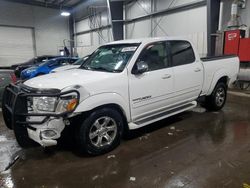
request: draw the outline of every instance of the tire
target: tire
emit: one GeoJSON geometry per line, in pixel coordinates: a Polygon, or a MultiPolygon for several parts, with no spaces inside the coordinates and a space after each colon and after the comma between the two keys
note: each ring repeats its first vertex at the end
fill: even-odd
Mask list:
{"type": "Polygon", "coordinates": [[[7,109],[4,104],[4,100],[6,100],[6,94],[5,89],[3,94],[2,101],[2,113],[5,124],[7,128],[12,129],[12,122],[11,117],[12,119],[11,115],[12,116],[11,114],[7,109]]]}
{"type": "Polygon", "coordinates": [[[28,148],[38,146],[38,143],[37,143],[31,139],[29,138],[27,128],[22,125],[18,124],[15,124],[13,128],[14,130],[15,136],[18,144],[23,148],[28,148]]]}
{"type": "Polygon", "coordinates": [[[103,109],[98,109],[89,114],[89,116],[85,119],[83,121],[78,130],[76,134],[76,139],[79,149],[81,153],[86,153],[90,155],[100,155],[111,151],[119,145],[122,137],[123,131],[123,119],[121,114],[114,109],[110,108],[101,108],[103,109]]]}
{"type": "Polygon", "coordinates": [[[205,105],[204,105],[207,110],[213,111],[217,111],[221,110],[224,106],[227,98],[227,87],[225,83],[221,82],[219,82],[215,87],[211,95],[207,97],[206,97],[205,101],[205,105]]]}

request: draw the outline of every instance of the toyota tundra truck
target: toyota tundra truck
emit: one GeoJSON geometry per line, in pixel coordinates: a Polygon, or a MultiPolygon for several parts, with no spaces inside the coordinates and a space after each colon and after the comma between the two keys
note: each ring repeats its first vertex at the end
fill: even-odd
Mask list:
{"type": "Polygon", "coordinates": [[[40,76],[27,81],[7,86],[4,92],[2,111],[6,126],[14,131],[16,139],[21,147],[30,147],[37,143],[44,147],[56,145],[63,132],[69,128],[74,129],[73,137],[78,148],[82,151],[92,155],[99,155],[109,152],[119,145],[123,134],[176,114],[189,110],[197,106],[197,100],[203,98],[202,105],[209,110],[217,111],[223,108],[227,97],[227,88],[236,80],[239,69],[239,59],[235,56],[212,57],[200,58],[192,43],[186,38],[170,38],[152,38],[137,40],[126,40],[113,42],[102,46],[92,53],[86,62],[76,69],[40,76]]]}

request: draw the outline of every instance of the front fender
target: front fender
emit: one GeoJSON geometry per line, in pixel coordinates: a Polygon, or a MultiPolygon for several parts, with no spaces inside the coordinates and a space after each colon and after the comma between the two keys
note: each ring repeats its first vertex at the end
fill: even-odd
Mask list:
{"type": "Polygon", "coordinates": [[[208,91],[207,95],[211,95],[217,83],[221,78],[227,76],[225,77],[229,77],[228,72],[228,70],[224,68],[222,69],[220,69],[214,73],[213,78],[208,91]]]}
{"type": "Polygon", "coordinates": [[[127,101],[120,95],[116,93],[102,93],[98,94],[90,96],[81,102],[80,103],[74,112],[77,113],[79,113],[89,111],[103,105],[114,104],[119,106],[124,113],[124,114],[129,122],[130,118],[129,104],[128,106],[129,101],[127,101]]]}

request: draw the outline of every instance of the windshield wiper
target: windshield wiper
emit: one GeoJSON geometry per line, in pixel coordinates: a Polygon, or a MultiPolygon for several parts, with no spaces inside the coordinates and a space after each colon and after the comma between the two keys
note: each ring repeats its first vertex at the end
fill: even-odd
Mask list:
{"type": "Polygon", "coordinates": [[[110,70],[104,67],[91,67],[91,70],[103,71],[108,72],[119,72],[115,70],[110,70]]]}
{"type": "Polygon", "coordinates": [[[79,68],[87,70],[91,70],[91,68],[86,66],[82,66],[79,68]]]}

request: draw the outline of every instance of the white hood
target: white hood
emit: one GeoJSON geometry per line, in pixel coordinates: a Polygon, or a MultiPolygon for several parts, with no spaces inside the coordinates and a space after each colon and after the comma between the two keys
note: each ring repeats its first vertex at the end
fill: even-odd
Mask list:
{"type": "Polygon", "coordinates": [[[55,69],[52,70],[51,73],[59,72],[68,70],[73,69],[75,69],[79,67],[81,65],[64,65],[66,66],[59,67],[55,69]]]}
{"type": "Polygon", "coordinates": [[[93,83],[98,83],[98,85],[103,85],[101,84],[107,80],[111,80],[115,79],[115,77],[119,76],[119,73],[110,73],[106,72],[94,71],[79,69],[71,69],[73,70],[64,71],[45,75],[36,77],[25,82],[23,83],[26,85],[30,87],[44,89],[52,89],[52,88],[61,90],[64,88],[74,85],[90,86],[91,84],[93,87],[93,83]]]}

